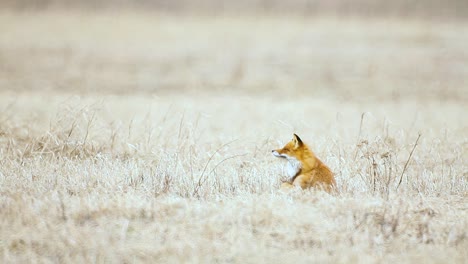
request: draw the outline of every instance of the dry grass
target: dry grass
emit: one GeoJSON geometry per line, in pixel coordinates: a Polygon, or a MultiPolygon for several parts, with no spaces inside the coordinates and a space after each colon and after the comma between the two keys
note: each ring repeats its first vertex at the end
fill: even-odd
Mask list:
{"type": "Polygon", "coordinates": [[[115,16],[5,13],[0,16],[0,187],[0,261],[5,262],[124,262],[349,263],[466,263],[468,256],[468,194],[466,98],[466,41],[465,26],[392,21],[352,21],[345,25],[333,19],[279,21],[272,17],[238,19],[181,18],[141,16],[122,14],[115,16]],[[332,196],[315,190],[284,193],[277,191],[285,165],[270,155],[270,150],[289,140],[293,132],[298,133],[335,172],[340,195],[332,196]],[[320,78],[327,66],[333,78],[320,78]],[[362,73],[370,65],[376,66],[369,75],[362,73]],[[118,20],[121,28],[112,27],[118,20]]]}

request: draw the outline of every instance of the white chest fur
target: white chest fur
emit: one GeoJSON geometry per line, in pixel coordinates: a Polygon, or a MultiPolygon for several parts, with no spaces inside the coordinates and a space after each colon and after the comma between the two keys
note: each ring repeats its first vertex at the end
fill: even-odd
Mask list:
{"type": "Polygon", "coordinates": [[[298,173],[301,168],[301,164],[297,159],[293,158],[288,158],[288,161],[286,166],[286,170],[289,177],[294,177],[298,173]]]}

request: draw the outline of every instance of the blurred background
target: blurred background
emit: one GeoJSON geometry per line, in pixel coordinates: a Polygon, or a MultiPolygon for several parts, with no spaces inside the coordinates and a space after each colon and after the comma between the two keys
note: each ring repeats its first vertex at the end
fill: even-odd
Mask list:
{"type": "Polygon", "coordinates": [[[449,0],[445,1],[431,0],[396,0],[392,1],[372,0],[294,0],[287,1],[275,0],[241,0],[237,1],[215,0],[103,0],[83,0],[79,1],[67,0],[4,0],[0,3],[2,7],[19,10],[43,10],[53,8],[70,8],[112,10],[132,9],[137,10],[152,10],[162,12],[215,14],[224,13],[269,13],[303,15],[321,15],[326,14],[331,15],[376,16],[423,17],[432,18],[453,19],[466,17],[468,12],[468,2],[461,0],[449,0]]]}
{"type": "Polygon", "coordinates": [[[197,94],[246,94],[278,97],[304,95],[336,98],[343,100],[370,98],[374,99],[397,100],[403,98],[467,101],[468,57],[468,0],[418,0],[414,1],[340,0],[251,0],[229,1],[207,0],[138,0],[81,0],[2,0],[0,6],[0,89],[9,92],[43,92],[67,94],[197,94]]]}

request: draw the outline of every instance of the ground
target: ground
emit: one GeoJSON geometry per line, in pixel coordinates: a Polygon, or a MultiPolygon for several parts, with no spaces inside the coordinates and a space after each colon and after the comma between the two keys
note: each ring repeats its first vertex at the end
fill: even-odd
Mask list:
{"type": "Polygon", "coordinates": [[[468,258],[468,207],[467,132],[468,24],[462,21],[451,22],[402,19],[266,16],[186,16],[141,12],[58,12],[24,13],[2,11],[0,17],[0,262],[100,262],[123,263],[133,262],[338,263],[466,263],[468,258]],[[284,161],[271,156],[271,151],[290,140],[296,132],[335,173],[340,194],[332,195],[316,190],[282,192],[277,189],[286,178],[284,161]]]}

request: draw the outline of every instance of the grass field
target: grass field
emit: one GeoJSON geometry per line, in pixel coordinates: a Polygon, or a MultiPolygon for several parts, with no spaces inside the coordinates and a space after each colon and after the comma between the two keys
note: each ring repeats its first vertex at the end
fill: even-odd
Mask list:
{"type": "Polygon", "coordinates": [[[174,16],[154,13],[70,12],[17,13],[3,11],[0,15],[0,220],[0,263],[141,263],[214,263],[466,263],[468,259],[468,149],[467,136],[468,24],[463,21],[452,22],[367,18],[248,16],[174,16]],[[335,173],[340,194],[332,195],[316,190],[281,192],[277,189],[285,176],[284,163],[271,155],[271,151],[289,140],[296,132],[335,173]]]}

